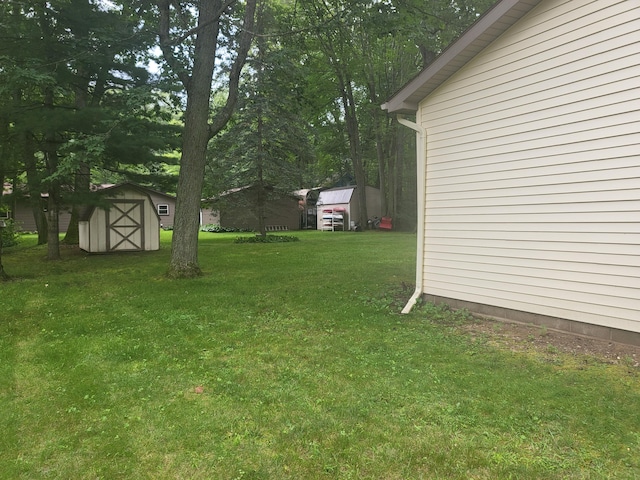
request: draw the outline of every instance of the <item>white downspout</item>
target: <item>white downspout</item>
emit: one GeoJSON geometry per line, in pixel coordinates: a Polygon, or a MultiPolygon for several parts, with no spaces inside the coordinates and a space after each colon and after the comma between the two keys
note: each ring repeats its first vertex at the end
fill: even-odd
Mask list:
{"type": "Polygon", "coordinates": [[[416,286],[413,294],[401,312],[403,314],[408,314],[415,305],[418,299],[423,294],[424,260],[425,224],[426,190],[425,186],[426,170],[426,129],[415,123],[407,120],[397,115],[398,122],[403,125],[416,131],[417,167],[417,240],[416,267],[416,286]]]}

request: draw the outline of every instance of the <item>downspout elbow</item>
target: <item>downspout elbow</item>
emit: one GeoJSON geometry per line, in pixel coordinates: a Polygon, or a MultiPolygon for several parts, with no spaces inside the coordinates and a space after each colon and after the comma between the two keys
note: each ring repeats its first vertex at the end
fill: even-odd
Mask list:
{"type": "Polygon", "coordinates": [[[404,307],[401,311],[401,314],[406,314],[410,313],[412,309],[416,304],[419,297],[421,296],[422,292],[422,286],[420,286],[416,285],[416,288],[413,294],[408,301],[404,307]]]}

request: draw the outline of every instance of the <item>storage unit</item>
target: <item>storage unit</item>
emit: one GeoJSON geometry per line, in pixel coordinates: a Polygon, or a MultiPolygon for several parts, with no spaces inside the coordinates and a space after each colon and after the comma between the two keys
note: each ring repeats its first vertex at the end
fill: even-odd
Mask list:
{"type": "Polygon", "coordinates": [[[141,187],[127,183],[102,190],[96,193],[96,204],[85,211],[81,217],[79,224],[79,245],[81,249],[91,253],[97,253],[159,250],[160,217],[147,190],[141,187]]]}
{"type": "MultiPolygon", "coordinates": [[[[318,230],[333,231],[353,230],[358,219],[360,209],[359,199],[356,190],[359,187],[353,186],[349,186],[330,189],[320,192],[317,203],[318,217],[318,230]]],[[[381,201],[379,189],[367,186],[365,187],[368,217],[381,216],[381,201]]]]}
{"type": "Polygon", "coordinates": [[[328,231],[345,231],[345,222],[348,226],[348,216],[345,207],[337,207],[335,208],[323,209],[322,212],[321,226],[321,230],[328,231]]]}

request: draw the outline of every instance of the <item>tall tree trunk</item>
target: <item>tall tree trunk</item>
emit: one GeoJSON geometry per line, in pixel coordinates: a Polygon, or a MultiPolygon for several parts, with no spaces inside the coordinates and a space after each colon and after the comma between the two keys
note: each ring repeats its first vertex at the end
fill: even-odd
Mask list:
{"type": "Polygon", "coordinates": [[[196,276],[201,273],[198,263],[198,248],[199,214],[206,158],[206,151],[209,138],[209,105],[211,93],[211,84],[214,72],[218,30],[215,21],[217,17],[218,1],[201,1],[199,10],[198,25],[199,30],[196,39],[191,78],[183,79],[187,93],[187,100],[177,194],[170,268],[170,276],[187,277],[196,276]]]}
{"type": "MultiPolygon", "coordinates": [[[[396,142],[396,135],[388,135],[387,141],[386,160],[386,169],[388,178],[387,185],[387,207],[392,217],[397,219],[398,215],[398,200],[397,196],[398,188],[398,181],[397,177],[395,148],[396,142]]],[[[392,121],[388,131],[394,131],[395,129],[394,122],[392,121]]]]}
{"type": "MultiPolygon", "coordinates": [[[[382,125],[383,123],[383,111],[379,108],[375,108],[372,113],[373,119],[374,133],[376,144],[376,154],[378,166],[379,186],[381,194],[381,211],[382,215],[388,215],[389,213],[387,198],[388,198],[387,176],[386,162],[384,144],[384,138],[382,125]]],[[[369,97],[371,104],[376,107],[380,104],[376,90],[374,76],[373,72],[369,72],[367,85],[369,92],[369,97]]]]}
{"type": "MultiPolygon", "coordinates": [[[[29,204],[31,208],[36,227],[38,238],[37,244],[42,245],[47,243],[48,228],[47,221],[42,201],[42,184],[37,165],[35,140],[33,132],[29,131],[24,131],[19,138],[20,146],[20,153],[25,169],[29,199],[29,204]]],[[[14,92],[13,97],[16,106],[21,105],[23,92],[19,90],[14,92]]]]}
{"type": "Polygon", "coordinates": [[[37,161],[35,155],[36,151],[34,139],[31,132],[24,132],[22,139],[22,155],[25,168],[29,198],[29,202],[36,226],[38,238],[38,245],[47,244],[48,232],[47,218],[43,206],[42,195],[42,185],[37,166],[37,161]]]}
{"type": "MultiPolygon", "coordinates": [[[[60,189],[58,180],[52,180],[49,185],[48,189],[47,212],[47,260],[60,260],[59,222],[60,200],[60,189]]],[[[45,152],[45,157],[48,171],[50,175],[57,170],[57,151],[54,144],[49,140],[45,152]]]]}
{"type": "MultiPolygon", "coordinates": [[[[76,202],[72,206],[71,216],[69,224],[64,238],[61,242],[66,245],[75,245],[79,244],[79,223],[80,217],[83,207],[76,202]]],[[[86,162],[81,162],[79,168],[74,177],[74,191],[76,197],[85,198],[85,195],[89,193],[90,189],[90,167],[86,162]]]]}
{"type": "Polygon", "coordinates": [[[49,197],[47,203],[47,221],[48,225],[47,258],[49,260],[60,260],[60,251],[59,247],[60,243],[59,238],[59,206],[56,197],[56,188],[49,188],[49,197]]]}
{"type": "MultiPolygon", "coordinates": [[[[5,166],[8,162],[7,158],[9,154],[8,151],[8,142],[4,141],[8,136],[8,131],[9,125],[6,119],[2,118],[0,121],[0,136],[3,140],[0,144],[0,169],[0,188],[4,189],[5,171],[5,166]]],[[[0,281],[5,281],[9,279],[9,277],[6,273],[3,266],[2,259],[3,235],[3,231],[0,227],[0,281]]],[[[0,207],[2,204],[2,190],[0,190],[0,207]]],[[[14,183],[14,192],[16,187],[14,183]]]]}
{"type": "Polygon", "coordinates": [[[266,238],[267,233],[266,230],[266,190],[260,186],[257,192],[257,206],[256,211],[258,222],[258,230],[259,234],[262,238],[266,238]]]}
{"type": "Polygon", "coordinates": [[[265,239],[267,234],[265,220],[266,214],[265,210],[267,201],[266,195],[267,195],[264,177],[264,137],[264,122],[262,108],[258,105],[257,112],[257,138],[258,145],[257,158],[258,166],[257,175],[258,179],[257,202],[257,209],[259,233],[265,239]]]}
{"type": "MultiPolygon", "coordinates": [[[[70,221],[64,238],[61,243],[68,245],[75,245],[79,244],[79,219],[82,208],[79,204],[77,198],[83,198],[90,192],[90,176],[91,172],[89,164],[85,162],[80,162],[78,169],[75,173],[74,178],[74,194],[76,201],[73,202],[70,221]]],[[[76,112],[86,108],[88,103],[88,91],[89,87],[88,83],[84,83],[89,76],[83,67],[79,67],[77,74],[78,80],[78,84],[74,88],[76,112]]],[[[75,34],[81,38],[87,38],[88,34],[84,28],[79,34],[75,34]]]]}
{"type": "Polygon", "coordinates": [[[366,189],[366,177],[361,152],[359,126],[356,111],[356,106],[350,76],[344,72],[339,72],[338,78],[342,101],[344,109],[346,128],[349,141],[350,153],[352,160],[357,187],[357,192],[359,203],[359,210],[357,219],[355,221],[361,225],[366,225],[368,219],[366,189]]]}
{"type": "Polygon", "coordinates": [[[183,142],[177,193],[171,257],[168,275],[172,277],[192,277],[202,273],[198,264],[198,249],[199,215],[208,141],[226,125],[233,111],[237,98],[240,73],[251,42],[256,0],[246,0],[244,20],[236,57],[229,74],[228,96],[226,104],[209,125],[209,106],[219,28],[220,17],[225,9],[222,0],[203,0],[199,2],[198,23],[194,47],[191,76],[174,56],[171,34],[170,9],[174,2],[170,0],[162,0],[157,3],[160,8],[160,44],[165,58],[185,87],[187,95],[187,104],[184,119],[183,142]]]}
{"type": "Polygon", "coordinates": [[[386,164],[386,158],[384,154],[383,138],[378,130],[376,133],[376,151],[378,163],[379,181],[379,187],[381,194],[381,209],[382,215],[389,215],[393,216],[393,212],[390,209],[390,205],[392,206],[394,202],[389,202],[389,185],[392,184],[388,174],[389,170],[386,164]]]}

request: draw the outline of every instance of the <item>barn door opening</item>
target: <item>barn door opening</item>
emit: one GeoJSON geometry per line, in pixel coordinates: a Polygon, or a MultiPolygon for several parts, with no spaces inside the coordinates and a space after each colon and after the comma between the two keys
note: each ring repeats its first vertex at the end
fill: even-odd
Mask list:
{"type": "Polygon", "coordinates": [[[144,200],[135,200],[111,200],[111,207],[107,212],[106,218],[107,226],[107,251],[139,251],[144,250],[144,200]]]}

